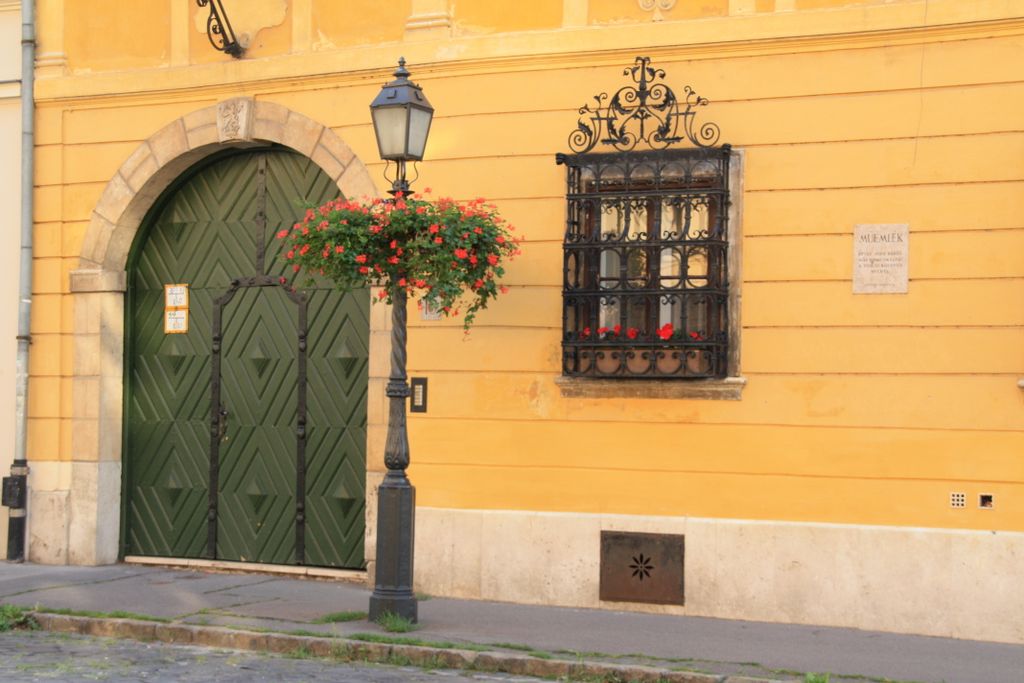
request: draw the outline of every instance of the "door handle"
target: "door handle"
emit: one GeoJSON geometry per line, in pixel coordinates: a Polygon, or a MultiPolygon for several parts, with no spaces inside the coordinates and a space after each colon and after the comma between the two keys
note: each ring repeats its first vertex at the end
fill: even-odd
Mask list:
{"type": "Polygon", "coordinates": [[[222,441],[226,440],[227,425],[229,413],[225,406],[221,406],[219,413],[218,439],[222,441]]]}

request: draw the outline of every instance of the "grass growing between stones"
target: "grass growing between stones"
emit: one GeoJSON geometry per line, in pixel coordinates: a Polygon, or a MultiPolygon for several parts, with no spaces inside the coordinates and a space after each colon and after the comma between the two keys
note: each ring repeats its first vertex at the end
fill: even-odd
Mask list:
{"type": "Polygon", "coordinates": [[[17,629],[35,629],[39,626],[30,615],[26,614],[26,610],[20,607],[5,604],[0,606],[0,632],[5,632],[17,629]]]}
{"type": "Polygon", "coordinates": [[[366,619],[368,615],[363,611],[344,611],[326,614],[316,619],[311,623],[320,624],[339,623],[362,620],[366,619]]]}
{"type": "Polygon", "coordinates": [[[440,649],[458,649],[478,651],[488,651],[491,647],[470,643],[458,643],[447,641],[431,641],[410,637],[390,636],[382,634],[367,633],[344,634],[345,639],[374,643],[428,647],[440,649]]]}
{"type": "Polygon", "coordinates": [[[396,633],[403,633],[412,631],[417,629],[418,625],[414,624],[410,619],[390,612],[383,612],[375,622],[386,631],[396,633]]]}

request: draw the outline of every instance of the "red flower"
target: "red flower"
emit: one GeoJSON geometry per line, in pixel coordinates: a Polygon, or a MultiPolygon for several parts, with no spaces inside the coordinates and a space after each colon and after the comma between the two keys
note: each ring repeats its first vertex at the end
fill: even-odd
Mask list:
{"type": "Polygon", "coordinates": [[[283,276],[279,277],[279,282],[280,284],[284,284],[287,282],[287,278],[283,276]]]}
{"type": "Polygon", "coordinates": [[[294,265],[293,266],[293,271],[295,272],[299,272],[300,268],[301,268],[300,265],[296,264],[294,265]]]}
{"type": "Polygon", "coordinates": [[[300,255],[304,255],[308,252],[310,248],[309,244],[306,244],[301,247],[300,252],[299,250],[300,255]]]}
{"type": "Polygon", "coordinates": [[[490,265],[496,265],[498,262],[498,256],[494,254],[490,254],[487,256],[487,260],[490,265]]]}
{"type": "Polygon", "coordinates": [[[276,235],[278,239],[282,239],[287,237],[289,233],[289,229],[284,229],[280,231],[276,235]]]}
{"type": "Polygon", "coordinates": [[[600,336],[604,336],[609,330],[609,328],[603,326],[598,328],[598,335],[600,336]]]}
{"type": "Polygon", "coordinates": [[[443,239],[439,236],[437,237],[435,237],[434,242],[437,244],[441,244],[443,241],[443,239]]]}
{"type": "Polygon", "coordinates": [[[477,289],[477,290],[483,287],[484,285],[484,281],[480,279],[478,279],[474,282],[473,287],[473,289],[477,289]]]}
{"type": "Polygon", "coordinates": [[[344,246],[338,245],[340,246],[335,247],[335,253],[339,254],[344,253],[345,249],[344,246]]]}
{"type": "Polygon", "coordinates": [[[397,256],[392,256],[387,259],[388,263],[393,265],[398,264],[399,260],[397,256]]]}
{"type": "Polygon", "coordinates": [[[670,339],[673,335],[674,331],[673,327],[671,323],[666,323],[657,332],[657,334],[662,340],[666,341],[670,339]]]}
{"type": "Polygon", "coordinates": [[[366,266],[360,266],[359,269],[360,274],[366,274],[369,272],[369,268],[366,266]]]}
{"type": "Polygon", "coordinates": [[[286,258],[290,260],[294,258],[295,253],[294,250],[289,250],[286,254],[286,258]]]}
{"type": "Polygon", "coordinates": [[[415,281],[415,286],[421,288],[425,287],[426,283],[426,281],[421,279],[419,279],[415,281]]]}
{"type": "Polygon", "coordinates": [[[613,333],[617,336],[621,333],[621,326],[620,324],[616,324],[612,329],[613,333]]]}
{"type": "Polygon", "coordinates": [[[392,240],[389,245],[390,248],[394,250],[395,249],[397,248],[397,240],[392,240]]]}
{"type": "Polygon", "coordinates": [[[364,254],[360,254],[355,257],[355,261],[358,263],[366,263],[367,261],[367,256],[364,254]]]}
{"type": "Polygon", "coordinates": [[[460,248],[454,249],[454,254],[457,258],[462,259],[467,257],[468,253],[466,249],[460,248]]]}
{"type": "Polygon", "coordinates": [[[499,244],[504,244],[506,240],[505,239],[504,237],[500,235],[496,237],[496,242],[499,244]]]}
{"type": "Polygon", "coordinates": [[[589,337],[591,333],[591,331],[590,327],[586,327],[581,331],[580,335],[580,339],[585,339],[589,337]]]}
{"type": "Polygon", "coordinates": [[[435,234],[440,231],[440,226],[436,224],[431,224],[428,229],[431,234],[435,234]]]}
{"type": "Polygon", "coordinates": [[[629,339],[634,340],[637,338],[639,332],[637,328],[629,327],[627,330],[626,335],[629,339]]]}
{"type": "Polygon", "coordinates": [[[397,284],[401,287],[405,287],[407,284],[407,282],[405,278],[400,278],[397,284]]]}
{"type": "Polygon", "coordinates": [[[382,229],[383,228],[379,225],[374,224],[369,226],[369,231],[374,234],[375,234],[379,233],[382,229]]]}
{"type": "Polygon", "coordinates": [[[696,341],[704,341],[704,339],[698,332],[694,331],[689,333],[690,338],[696,341]]]}
{"type": "Polygon", "coordinates": [[[469,256],[469,260],[472,265],[476,265],[478,262],[478,258],[474,255],[469,256]]]}

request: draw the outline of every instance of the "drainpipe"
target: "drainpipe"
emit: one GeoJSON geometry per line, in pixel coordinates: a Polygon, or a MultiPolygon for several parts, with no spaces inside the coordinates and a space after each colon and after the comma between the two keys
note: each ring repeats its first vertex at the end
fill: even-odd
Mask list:
{"type": "Polygon", "coordinates": [[[34,0],[22,0],[21,7],[22,30],[21,85],[20,91],[22,120],[21,174],[21,234],[18,326],[16,368],[16,401],[15,456],[11,470],[11,476],[3,480],[3,505],[10,507],[9,516],[7,560],[15,562],[24,562],[27,501],[27,481],[28,469],[26,453],[28,377],[33,254],[34,120],[34,69],[36,45],[34,0]]]}

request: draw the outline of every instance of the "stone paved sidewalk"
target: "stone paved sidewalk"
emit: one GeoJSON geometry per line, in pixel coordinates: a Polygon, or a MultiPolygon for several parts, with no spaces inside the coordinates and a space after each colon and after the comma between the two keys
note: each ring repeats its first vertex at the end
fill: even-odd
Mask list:
{"type": "MultiPolygon", "coordinates": [[[[435,598],[420,602],[420,629],[402,636],[419,642],[492,647],[510,652],[533,651],[537,656],[648,665],[732,675],[793,679],[804,672],[832,672],[834,682],[859,677],[928,683],[1022,683],[1024,679],[1024,646],[830,628],[484,602],[435,598]]],[[[336,637],[395,637],[363,619],[334,623],[316,623],[330,613],[365,612],[370,592],[363,586],[331,581],[252,574],[202,572],[127,565],[100,567],[60,567],[0,564],[0,603],[95,612],[127,611],[189,624],[238,627],[284,632],[299,630],[336,637]]]]}

